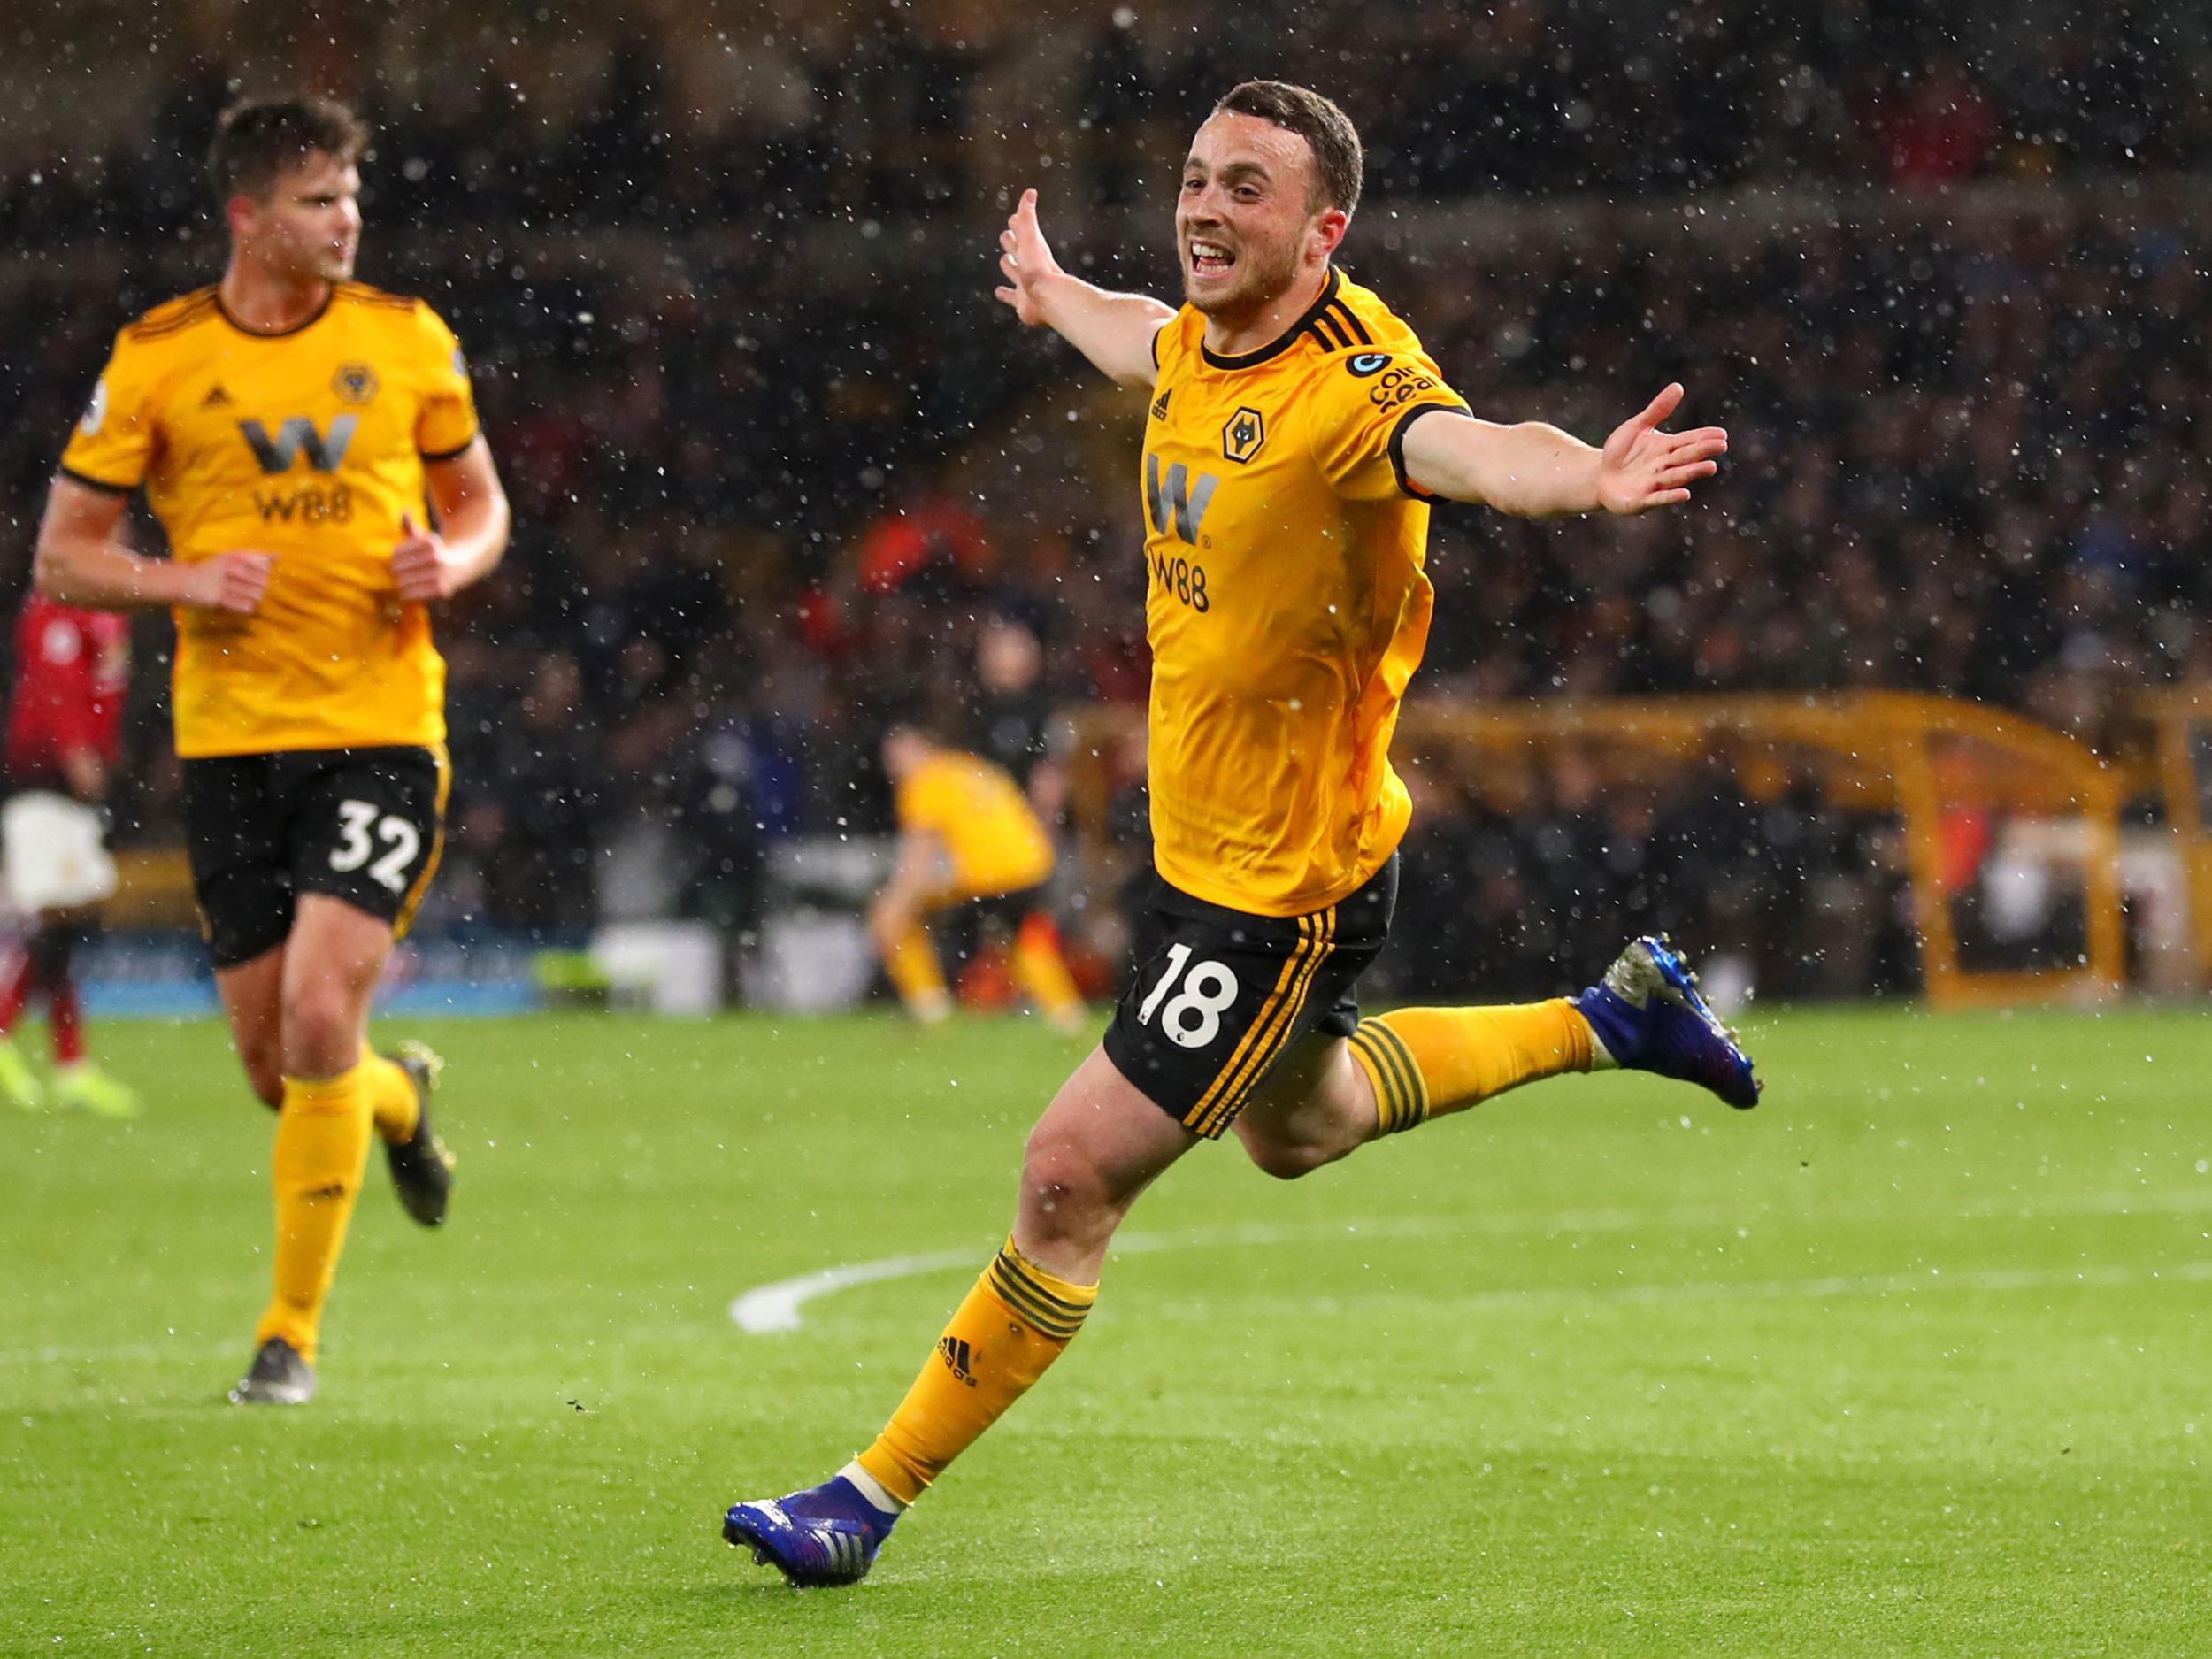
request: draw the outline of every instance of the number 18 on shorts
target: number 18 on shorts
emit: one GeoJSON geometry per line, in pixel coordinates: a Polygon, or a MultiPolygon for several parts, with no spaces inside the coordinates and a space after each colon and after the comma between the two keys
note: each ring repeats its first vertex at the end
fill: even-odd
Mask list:
{"type": "Polygon", "coordinates": [[[1156,879],[1148,907],[1150,941],[1105,1036],[1106,1054],[1126,1079],[1193,1133],[1210,1139],[1222,1134],[1281,1056],[1310,1034],[1347,1037],[1358,1022],[1356,982],[1386,941],[1398,879],[1395,856],[1365,886],[1334,906],[1297,918],[1262,918],[1206,902],[1156,879]]]}
{"type": "Polygon", "coordinates": [[[442,752],[422,748],[396,747],[197,758],[184,762],[189,849],[196,893],[216,967],[238,965],[284,942],[299,893],[327,894],[404,932],[434,871],[439,848],[448,774],[442,752]]]}

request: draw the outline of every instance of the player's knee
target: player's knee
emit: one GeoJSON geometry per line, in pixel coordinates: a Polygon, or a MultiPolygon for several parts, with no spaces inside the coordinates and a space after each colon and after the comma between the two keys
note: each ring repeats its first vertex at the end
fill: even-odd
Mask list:
{"type": "Polygon", "coordinates": [[[362,1011],[346,986],[334,981],[314,981],[288,994],[283,1011],[283,1060],[286,1071],[299,1076],[329,1076],[346,1069],[357,1058],[362,1028],[362,1011]]]}
{"type": "Polygon", "coordinates": [[[1110,1232],[1117,1217],[1102,1171],[1080,1144],[1041,1126],[1032,1134],[1025,1152],[1019,1206],[1033,1236],[1073,1241],[1087,1240],[1102,1227],[1110,1232]]]}
{"type": "Polygon", "coordinates": [[[1281,1180],[1295,1180],[1343,1157],[1348,1150],[1308,1142],[1289,1142],[1253,1137],[1242,1142],[1249,1160],[1263,1173],[1281,1180]]]}

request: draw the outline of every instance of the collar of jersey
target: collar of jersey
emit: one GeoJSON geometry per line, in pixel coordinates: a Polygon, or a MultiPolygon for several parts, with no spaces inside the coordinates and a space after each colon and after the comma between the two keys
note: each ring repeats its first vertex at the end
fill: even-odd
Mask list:
{"type": "Polygon", "coordinates": [[[279,339],[300,333],[311,326],[326,314],[334,302],[338,285],[333,282],[328,287],[324,301],[304,319],[290,327],[273,331],[257,330],[248,326],[230,313],[223,303],[219,284],[215,297],[216,309],[225,322],[235,331],[253,339],[261,340],[279,339]]]}
{"type": "Polygon", "coordinates": [[[1340,273],[1333,265],[1323,290],[1313,303],[1273,342],[1251,352],[1232,356],[1217,354],[1200,342],[1204,363],[1214,368],[1234,371],[1251,367],[1271,359],[1288,348],[1329,303],[1336,298],[1341,284],[1340,273]]]}

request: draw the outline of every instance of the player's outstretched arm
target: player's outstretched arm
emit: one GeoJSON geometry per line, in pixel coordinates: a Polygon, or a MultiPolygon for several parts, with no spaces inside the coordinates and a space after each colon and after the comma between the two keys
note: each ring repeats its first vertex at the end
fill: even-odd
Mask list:
{"type": "Polygon", "coordinates": [[[426,465],[425,481],[436,519],[435,530],[420,526],[411,516],[403,518],[403,535],[391,558],[395,583],[403,599],[424,603],[445,599],[488,574],[503,558],[511,529],[511,511],[486,442],[480,434],[461,455],[426,465]]]}
{"type": "Polygon", "coordinates": [[[257,609],[268,581],[273,558],[265,553],[241,549],[188,564],[143,557],[123,546],[115,539],[127,499],[121,495],[92,488],[66,476],[58,476],[52,483],[35,546],[33,584],[41,594],[62,603],[111,610],[185,605],[247,615],[257,609]]]}
{"type": "Polygon", "coordinates": [[[1056,263],[1038,224],[1036,190],[1025,190],[1000,239],[1000,268],[1007,281],[994,292],[1026,326],[1052,327],[1102,372],[1123,385],[1150,387],[1154,379],[1153,335],[1174,313],[1173,309],[1145,295],[1110,293],[1066,273],[1056,263]]]}
{"type": "Polygon", "coordinates": [[[1679,383],[1668,386],[1644,410],[1617,427],[1600,449],[1541,422],[1501,425],[1445,414],[1425,416],[1405,429],[1403,453],[1407,477],[1422,489],[1449,499],[1486,504],[1517,516],[1538,518],[1596,511],[1631,515],[1689,500],[1693,483],[1713,475],[1728,444],[1724,429],[1709,426],[1676,434],[1659,428],[1685,395],[1679,383]]]}

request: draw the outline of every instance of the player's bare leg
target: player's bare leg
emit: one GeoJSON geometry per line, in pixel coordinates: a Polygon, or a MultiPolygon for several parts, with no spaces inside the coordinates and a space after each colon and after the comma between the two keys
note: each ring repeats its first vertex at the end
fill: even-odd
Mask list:
{"type": "Polygon", "coordinates": [[[1750,1060],[1704,1001],[1682,959],[1663,938],[1632,941],[1601,981],[1574,998],[1507,1006],[1400,1010],[1362,1023],[1351,1041],[1315,1035],[1292,1050],[1263,1083],[1233,1127],[1255,1164],[1272,1175],[1293,1179],[1348,1155],[1366,1141],[1467,1109],[1527,1082],[1567,1073],[1624,1067],[1696,1083],[1739,1109],[1755,1105],[1760,1090],[1750,1060]]]}
{"type": "Polygon", "coordinates": [[[424,1140],[436,1168],[436,1219],[442,1219],[447,1169],[428,1131],[420,1097],[428,1082],[366,1051],[365,1029],[373,994],[393,942],[389,924],[329,895],[302,895],[285,947],[226,972],[225,1000],[234,1017],[234,1038],[251,1075],[267,1062],[269,1025],[275,1026],[280,1117],[272,1163],[277,1220],[272,1298],[257,1330],[255,1362],[231,1397],[247,1403],[301,1403],[311,1396],[319,1321],[359,1191],[364,1164],[380,1118],[408,1111],[404,1138],[391,1146],[396,1179],[402,1177],[402,1153],[424,1140]],[[267,1004],[270,980],[276,987],[273,1023],[267,1004]]]}
{"type": "Polygon", "coordinates": [[[1374,1089],[1344,1040],[1316,1034],[1294,1046],[1264,1080],[1231,1127],[1254,1164],[1266,1173],[1286,1180],[1299,1178],[1347,1156],[1380,1133],[1374,1089]]]}
{"type": "MultiPolygon", "coordinates": [[[[379,1064],[372,1079],[376,1127],[394,1160],[394,1178],[411,1215],[429,1225],[442,1220],[452,1160],[423,1126],[422,1102],[437,1081],[443,1063],[423,1044],[399,1043],[391,1064],[405,1077],[403,1088],[379,1064]]],[[[288,946],[280,946],[242,964],[216,972],[215,979],[239,1057],[255,1095],[273,1110],[280,1105],[287,1067],[284,1044],[288,946]]],[[[373,953],[376,965],[368,977],[367,994],[347,999],[357,1002],[352,1054],[356,1062],[364,1057],[373,989],[391,945],[389,928],[340,901],[309,894],[301,908],[318,916],[327,907],[334,913],[330,923],[353,948],[373,953]]],[[[296,923],[292,940],[301,938],[296,923]]]]}
{"type": "Polygon", "coordinates": [[[1094,1300],[1101,1266],[1113,1233],[1143,1190],[1199,1141],[1120,1074],[1101,1048],[1068,1079],[1032,1132],[1025,1148],[1013,1233],[956,1312],[907,1395],[874,1443],[833,1480],[782,1499],[740,1502],[725,1517],[724,1535],[802,1585],[847,1585],[864,1576],[897,1517],[945,1467],[1031,1386],[1075,1336],[1094,1300]]]}
{"type": "Polygon", "coordinates": [[[285,949],[280,945],[242,964],[215,971],[214,977],[236,1052],[256,1098],[273,1111],[281,1104],[284,1068],[281,1041],[281,995],[285,949]]]}
{"type": "Polygon", "coordinates": [[[867,922],[868,933],[910,1017],[923,1025],[937,1025],[949,1018],[953,1005],[925,918],[926,905],[895,882],[879,895],[869,909],[867,922]]]}
{"type": "Polygon", "coordinates": [[[284,949],[280,991],[280,1039],[285,1076],[329,1079],[360,1063],[373,993],[393,945],[391,925],[336,897],[312,892],[299,896],[292,929],[284,949]]]}
{"type": "Polygon", "coordinates": [[[1012,1240],[1024,1256],[1070,1282],[1094,1287],[1111,1237],[1141,1193],[1199,1141],[1122,1076],[1102,1048],[1094,1048],[1066,1081],[1033,1129],[1026,1143],[1012,1240]]]}

